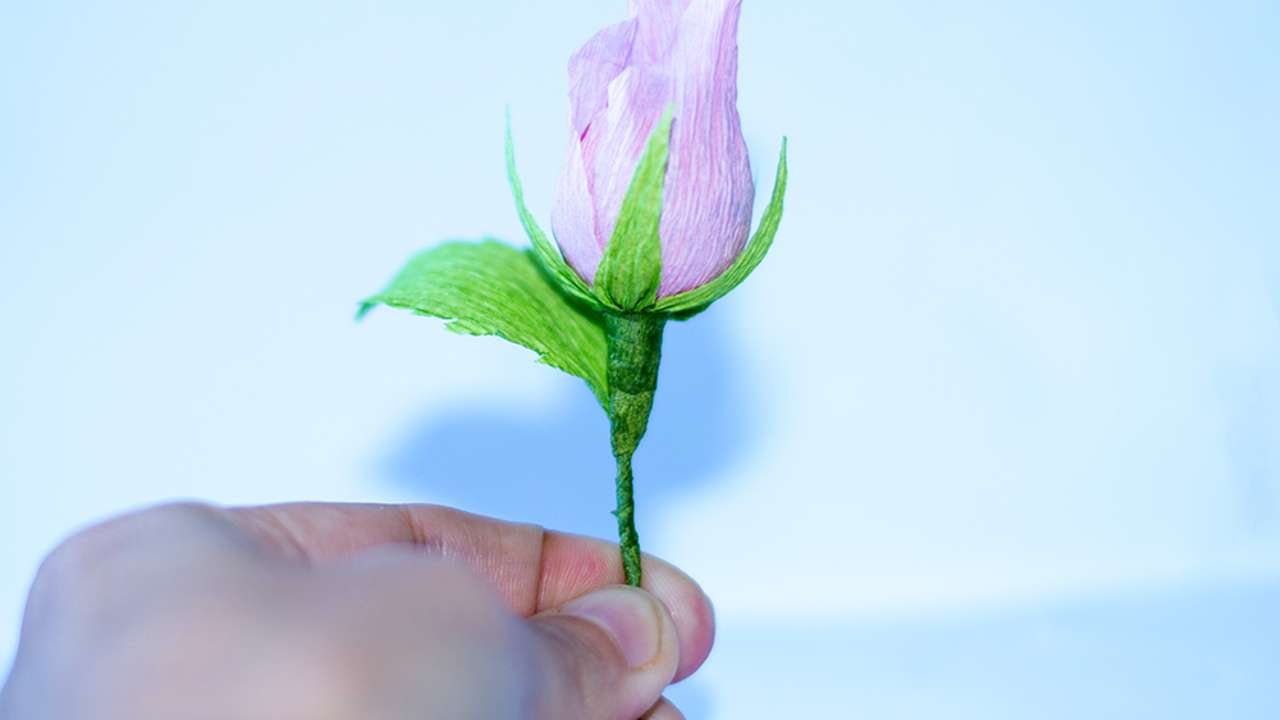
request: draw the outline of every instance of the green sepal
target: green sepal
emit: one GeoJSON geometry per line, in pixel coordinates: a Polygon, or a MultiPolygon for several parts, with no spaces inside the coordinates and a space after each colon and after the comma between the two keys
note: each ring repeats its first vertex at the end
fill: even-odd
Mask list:
{"type": "Polygon", "coordinates": [[[405,265],[384,291],[363,301],[357,316],[361,317],[379,303],[450,321],[447,329],[464,334],[497,336],[537,352],[541,361],[585,380],[602,406],[608,408],[607,371],[607,349],[603,317],[595,309],[574,301],[559,291],[539,265],[533,251],[518,249],[499,241],[488,239],[478,242],[448,242],[419,253],[405,265]]]}
{"type": "Polygon", "coordinates": [[[655,307],[661,279],[661,245],[659,232],[673,112],[670,105],[649,137],[646,149],[637,166],[630,185],[622,203],[618,219],[595,276],[595,294],[608,305],[625,312],[645,311],[655,307]]]}
{"type": "Polygon", "coordinates": [[[566,292],[578,299],[591,305],[596,305],[597,301],[588,285],[567,263],[554,245],[548,238],[526,206],[522,185],[517,171],[512,133],[510,113],[508,108],[505,127],[505,157],[507,174],[521,223],[532,245],[533,251],[539,264],[560,286],[566,292]]]}
{"type": "Polygon", "coordinates": [[[654,309],[659,312],[667,313],[681,319],[686,319],[701,312],[743,282],[755,269],[768,253],[781,222],[788,174],[787,157],[787,139],[783,138],[773,193],[758,228],[745,248],[730,267],[715,279],[695,289],[659,300],[654,309]]]}

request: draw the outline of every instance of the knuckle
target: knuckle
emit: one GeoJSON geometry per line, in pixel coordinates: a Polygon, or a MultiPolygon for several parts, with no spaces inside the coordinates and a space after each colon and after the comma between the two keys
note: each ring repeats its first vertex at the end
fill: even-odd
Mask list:
{"type": "Polygon", "coordinates": [[[79,589],[100,565],[100,555],[96,535],[89,530],[76,533],[60,542],[42,561],[36,573],[30,595],[33,602],[47,603],[65,598],[84,597],[79,589]]]}
{"type": "Polygon", "coordinates": [[[78,531],[64,539],[46,556],[37,569],[30,592],[30,601],[42,603],[90,603],[100,600],[112,583],[128,582],[117,571],[120,561],[131,551],[146,546],[140,541],[149,532],[196,522],[208,522],[216,517],[216,510],[210,506],[192,502],[181,502],[161,505],[100,522],[78,531]]]}

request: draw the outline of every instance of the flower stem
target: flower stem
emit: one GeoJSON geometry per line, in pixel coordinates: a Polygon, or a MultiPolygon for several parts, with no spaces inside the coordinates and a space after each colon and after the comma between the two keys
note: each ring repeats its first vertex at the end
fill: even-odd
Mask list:
{"type": "Polygon", "coordinates": [[[665,316],[653,314],[607,314],[606,319],[606,332],[608,351],[607,371],[612,450],[617,464],[616,492],[617,507],[613,514],[617,517],[622,561],[627,584],[639,587],[642,578],[640,546],[635,521],[632,458],[647,428],[656,388],[665,316]]]}

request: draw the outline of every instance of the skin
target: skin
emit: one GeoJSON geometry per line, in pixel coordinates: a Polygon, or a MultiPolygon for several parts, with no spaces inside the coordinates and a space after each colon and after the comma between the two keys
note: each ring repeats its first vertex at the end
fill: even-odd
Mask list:
{"type": "Polygon", "coordinates": [[[233,509],[181,503],[136,512],[87,529],[64,542],[44,562],[31,589],[14,670],[0,694],[0,720],[95,718],[103,720],[327,720],[331,719],[518,718],[532,720],[676,720],[684,716],[660,695],[668,685],[693,673],[707,657],[713,641],[712,606],[694,581],[661,560],[645,557],[645,589],[624,588],[616,545],[485,518],[442,507],[309,504],[233,509]]]}

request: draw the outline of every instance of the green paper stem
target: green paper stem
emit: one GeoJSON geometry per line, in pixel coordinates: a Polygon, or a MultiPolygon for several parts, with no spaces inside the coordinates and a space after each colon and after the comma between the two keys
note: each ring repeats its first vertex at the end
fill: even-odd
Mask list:
{"type": "Polygon", "coordinates": [[[632,458],[647,428],[657,383],[663,332],[667,317],[656,314],[620,314],[608,313],[606,317],[608,408],[611,426],[611,443],[617,466],[616,490],[617,507],[613,514],[617,517],[622,561],[627,584],[639,587],[642,578],[640,546],[635,521],[632,458]]]}

